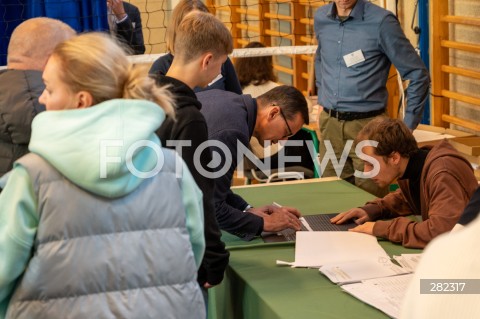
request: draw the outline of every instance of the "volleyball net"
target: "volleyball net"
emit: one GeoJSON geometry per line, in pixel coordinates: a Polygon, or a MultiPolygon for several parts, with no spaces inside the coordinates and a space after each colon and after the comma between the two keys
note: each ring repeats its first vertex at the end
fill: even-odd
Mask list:
{"type": "MultiPolygon", "coordinates": [[[[234,41],[234,51],[231,58],[265,55],[272,55],[275,70],[281,83],[294,85],[306,94],[309,88],[308,82],[313,68],[313,55],[316,49],[313,25],[314,14],[318,8],[331,2],[326,0],[203,0],[210,12],[218,17],[231,31],[234,41]],[[260,41],[268,48],[241,49],[251,41],[260,41]]],[[[32,16],[46,16],[59,19],[69,24],[78,31],[108,30],[106,0],[1,0],[0,5],[0,43],[0,66],[6,64],[6,54],[10,34],[18,24],[32,16]]],[[[146,50],[144,55],[131,57],[135,63],[151,63],[166,52],[166,30],[172,11],[179,0],[125,0],[129,3],[137,7],[140,13],[142,28],[146,50]]]]}
{"type": "MultiPolygon", "coordinates": [[[[281,83],[293,85],[306,93],[308,85],[309,72],[315,50],[315,45],[313,25],[313,18],[317,8],[330,2],[322,0],[203,0],[210,12],[218,17],[231,31],[234,41],[234,51],[231,58],[265,55],[272,55],[275,69],[281,83]],[[241,49],[252,40],[262,42],[268,48],[241,49]]],[[[2,50],[0,52],[0,65],[6,64],[6,52],[10,34],[17,25],[31,16],[33,11],[41,12],[45,16],[59,19],[73,26],[78,31],[85,29],[91,30],[103,24],[108,27],[106,8],[106,0],[2,0],[0,4],[0,22],[2,50]]],[[[146,50],[144,55],[132,56],[132,60],[136,63],[151,63],[166,52],[166,30],[172,11],[179,0],[132,0],[126,1],[138,8],[141,14],[142,28],[146,50]]]]}

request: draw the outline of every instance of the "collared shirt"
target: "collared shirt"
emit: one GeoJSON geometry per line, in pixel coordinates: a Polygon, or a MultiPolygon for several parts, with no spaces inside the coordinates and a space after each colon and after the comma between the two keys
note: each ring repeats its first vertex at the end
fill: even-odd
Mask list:
{"type": "MultiPolygon", "coordinates": [[[[111,8],[107,8],[108,19],[109,27],[111,34],[116,34],[117,30],[117,24],[121,23],[127,20],[128,16],[128,14],[124,14],[126,15],[120,20],[118,20],[116,16],[113,12],[111,8]]],[[[134,29],[135,27],[135,22],[132,22],[132,25],[134,29]]]]}
{"type": "Polygon", "coordinates": [[[318,45],[315,61],[316,82],[318,90],[318,103],[328,109],[332,109],[343,112],[366,112],[384,109],[387,104],[388,95],[386,84],[392,62],[404,80],[410,80],[406,95],[407,105],[404,121],[412,129],[416,127],[420,121],[423,113],[423,108],[427,98],[430,80],[428,73],[422,61],[404,34],[396,18],[392,13],[364,0],[358,0],[349,17],[342,22],[338,17],[334,3],[319,8],[315,14],[314,25],[318,45]],[[361,50],[365,60],[347,68],[343,56],[361,50]]]}

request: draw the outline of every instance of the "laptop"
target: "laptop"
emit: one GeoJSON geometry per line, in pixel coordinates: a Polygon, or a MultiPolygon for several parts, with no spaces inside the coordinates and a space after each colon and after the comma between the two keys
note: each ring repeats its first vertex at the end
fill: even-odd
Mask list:
{"type": "MultiPolygon", "coordinates": [[[[320,214],[304,216],[301,227],[301,231],[348,231],[349,229],[358,226],[355,222],[351,221],[351,222],[339,225],[333,224],[330,221],[330,219],[338,214],[320,214]]],[[[262,233],[262,238],[265,243],[278,242],[294,242],[296,238],[296,231],[292,229],[286,229],[276,233],[274,232],[262,233]]]]}

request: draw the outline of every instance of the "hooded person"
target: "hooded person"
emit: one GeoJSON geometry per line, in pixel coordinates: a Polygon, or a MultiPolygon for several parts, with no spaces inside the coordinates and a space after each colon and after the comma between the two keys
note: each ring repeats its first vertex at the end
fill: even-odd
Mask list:
{"type": "Polygon", "coordinates": [[[162,123],[167,113],[173,116],[170,94],[163,88],[157,87],[144,70],[132,66],[119,46],[107,34],[88,33],[78,36],[57,46],[47,64],[43,76],[46,88],[40,98],[47,110],[33,120],[30,153],[16,161],[0,199],[0,318],[157,318],[162,317],[205,318],[205,306],[195,277],[204,251],[202,195],[185,165],[175,152],[162,148],[155,131],[162,123]]]}
{"type": "Polygon", "coordinates": [[[217,76],[228,55],[233,49],[232,37],[229,31],[219,19],[208,13],[194,10],[184,17],[176,30],[175,45],[176,51],[175,58],[166,75],[157,75],[156,80],[158,85],[168,85],[168,88],[175,97],[176,113],[175,119],[167,118],[157,132],[164,146],[178,150],[190,170],[197,184],[203,193],[203,201],[205,224],[204,232],[206,243],[205,255],[198,273],[198,281],[203,290],[205,299],[207,299],[207,289],[220,283],[223,279],[225,270],[229,260],[229,252],[225,249],[225,245],[221,240],[221,233],[216,218],[213,200],[214,186],[214,180],[199,171],[199,167],[207,168],[212,159],[211,148],[207,147],[201,152],[197,162],[194,154],[208,139],[208,131],[204,116],[199,112],[202,106],[194,92],[194,87],[205,87],[217,76]]]}

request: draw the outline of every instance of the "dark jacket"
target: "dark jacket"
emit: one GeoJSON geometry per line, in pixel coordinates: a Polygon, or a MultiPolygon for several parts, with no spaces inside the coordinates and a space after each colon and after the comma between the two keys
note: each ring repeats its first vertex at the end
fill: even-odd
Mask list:
{"type": "Polygon", "coordinates": [[[470,199],[470,201],[463,212],[458,224],[464,225],[464,226],[468,224],[476,218],[480,213],[480,186],[475,192],[470,199]]]}
{"type": "Polygon", "coordinates": [[[376,221],[373,231],[373,235],[385,238],[409,248],[423,248],[435,237],[452,229],[458,221],[465,207],[478,186],[470,163],[461,156],[445,139],[430,150],[425,160],[420,179],[420,207],[416,206],[411,193],[408,179],[399,179],[398,183],[400,188],[394,192],[368,203],[363,207],[367,212],[371,220],[384,219],[391,219],[376,221]],[[416,222],[402,216],[413,215],[421,215],[422,221],[416,222]]]}
{"type": "Polygon", "coordinates": [[[257,112],[256,101],[249,95],[238,95],[234,93],[220,90],[207,90],[196,94],[202,105],[201,111],[205,118],[208,127],[209,139],[221,142],[228,147],[232,158],[232,162],[225,174],[221,174],[215,178],[215,193],[214,193],[216,217],[221,229],[236,235],[246,240],[249,240],[256,236],[260,235],[263,229],[263,218],[253,214],[243,211],[248,205],[244,199],[230,190],[234,172],[237,166],[237,147],[240,142],[247,149],[252,135],[256,120],[257,112]]]}
{"type": "MultiPolygon", "coordinates": [[[[194,91],[197,92],[213,89],[217,89],[229,91],[239,94],[242,94],[242,90],[235,70],[231,61],[228,57],[226,61],[222,66],[221,70],[222,78],[210,85],[205,88],[196,87],[194,91]]],[[[170,67],[174,58],[172,54],[168,53],[168,54],[162,56],[155,61],[152,66],[149,72],[151,76],[162,75],[166,75],[166,74],[170,67]]]]}
{"type": "Polygon", "coordinates": [[[28,152],[28,146],[31,134],[31,124],[34,117],[39,113],[45,110],[45,107],[39,103],[38,99],[45,87],[42,80],[42,72],[31,70],[24,71],[20,70],[7,69],[0,71],[0,177],[13,168],[13,162],[28,152]]]}
{"type": "Polygon", "coordinates": [[[117,38],[122,42],[126,44],[133,50],[133,54],[143,54],[145,51],[144,39],[143,37],[142,28],[141,17],[139,9],[135,6],[130,3],[123,1],[125,12],[128,16],[125,20],[117,24],[117,38]]]}
{"type": "MultiPolygon", "coordinates": [[[[174,150],[175,146],[169,145],[167,141],[177,141],[182,140],[191,141],[191,146],[182,148],[181,156],[192,174],[197,184],[203,193],[204,219],[204,229],[206,245],[205,254],[198,272],[198,281],[202,287],[205,282],[214,285],[219,284],[223,279],[224,273],[229,260],[229,252],[225,250],[225,245],[221,240],[221,233],[215,216],[215,212],[213,202],[213,195],[214,183],[213,179],[206,177],[199,173],[194,164],[194,153],[198,146],[208,139],[207,125],[203,116],[200,112],[202,105],[197,99],[194,92],[188,86],[182,82],[173,78],[165,76],[156,76],[157,85],[170,85],[170,91],[175,95],[176,115],[176,122],[168,117],[156,132],[160,139],[163,146],[174,150]]],[[[212,159],[211,150],[208,148],[201,153],[200,159],[200,163],[205,169],[212,159]]]]}

